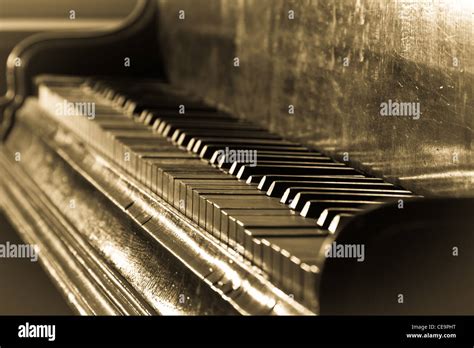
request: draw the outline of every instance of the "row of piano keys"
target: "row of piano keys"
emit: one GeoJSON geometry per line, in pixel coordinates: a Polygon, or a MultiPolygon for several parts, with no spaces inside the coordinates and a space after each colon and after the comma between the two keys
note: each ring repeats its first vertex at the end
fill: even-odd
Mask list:
{"type": "Polygon", "coordinates": [[[150,80],[136,81],[90,78],[81,83],[66,84],[50,83],[44,78],[38,86],[40,103],[63,125],[139,181],[151,193],[159,196],[218,240],[222,245],[263,272],[273,283],[298,300],[310,306],[314,305],[314,294],[321,265],[321,249],[327,237],[339,231],[357,213],[384,203],[414,198],[413,193],[374,177],[367,176],[343,163],[339,163],[320,153],[271,133],[252,123],[235,118],[208,105],[196,98],[160,82],[150,80]],[[66,101],[70,103],[94,103],[95,113],[93,120],[83,116],[65,117],[55,111],[55,106],[66,101]],[[243,159],[231,161],[224,154],[226,150],[257,151],[256,163],[248,163],[243,159]]]}

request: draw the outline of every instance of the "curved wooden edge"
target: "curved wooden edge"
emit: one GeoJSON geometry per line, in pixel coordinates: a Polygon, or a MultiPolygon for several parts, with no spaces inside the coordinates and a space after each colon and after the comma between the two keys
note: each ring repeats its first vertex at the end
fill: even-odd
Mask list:
{"type": "Polygon", "coordinates": [[[147,315],[156,313],[113,268],[107,265],[106,260],[81,237],[80,232],[65,219],[61,213],[51,202],[48,198],[19,167],[11,165],[11,161],[7,159],[4,153],[0,153],[0,166],[4,175],[0,181],[3,191],[0,201],[2,207],[24,241],[37,247],[40,255],[39,260],[45,270],[70,306],[77,314],[86,315],[147,315]]]}
{"type": "Polygon", "coordinates": [[[80,75],[98,75],[107,72],[112,57],[117,57],[131,51],[138,58],[136,64],[130,69],[123,70],[123,74],[127,75],[145,72],[153,76],[152,68],[155,75],[163,76],[159,53],[156,47],[152,47],[156,34],[157,5],[155,0],[138,0],[137,5],[129,16],[113,30],[107,31],[97,31],[89,30],[41,33],[33,35],[23,40],[13,49],[8,58],[6,78],[7,84],[7,92],[0,100],[0,113],[2,117],[0,131],[0,138],[4,140],[13,125],[15,112],[20,108],[27,96],[33,93],[33,76],[43,73],[54,73],[80,75]]]}
{"type": "Polygon", "coordinates": [[[323,269],[320,284],[320,300],[321,314],[406,315],[461,315],[474,313],[474,213],[474,197],[472,198],[438,198],[420,199],[385,205],[357,216],[341,231],[327,247],[331,247],[331,254],[327,255],[323,269]],[[349,248],[353,254],[349,256],[349,248]]]}

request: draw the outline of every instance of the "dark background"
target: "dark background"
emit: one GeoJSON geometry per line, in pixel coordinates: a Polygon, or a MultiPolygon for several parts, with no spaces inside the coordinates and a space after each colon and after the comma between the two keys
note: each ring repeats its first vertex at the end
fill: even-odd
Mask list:
{"type": "Polygon", "coordinates": [[[0,0],[0,95],[5,94],[5,65],[7,57],[15,45],[23,39],[35,33],[47,31],[60,30],[89,29],[93,28],[103,30],[110,26],[118,23],[130,13],[135,5],[136,0],[14,0],[0,0]],[[69,20],[70,10],[75,10],[76,20],[69,20]]]}
{"type": "MultiPolygon", "coordinates": [[[[0,315],[62,315],[73,314],[59,292],[41,267],[39,262],[31,262],[30,259],[10,258],[0,258],[0,315]]],[[[2,212],[0,210],[0,244],[4,244],[8,241],[12,244],[22,244],[22,242],[2,212]]]]}

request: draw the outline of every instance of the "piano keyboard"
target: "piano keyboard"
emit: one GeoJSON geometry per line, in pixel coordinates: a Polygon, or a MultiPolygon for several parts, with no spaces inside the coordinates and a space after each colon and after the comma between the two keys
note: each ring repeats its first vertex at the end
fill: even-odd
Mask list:
{"type": "MultiPolygon", "coordinates": [[[[208,105],[196,98],[162,83],[148,80],[142,82],[122,80],[90,78],[81,82],[64,83],[53,78],[43,78],[38,82],[39,102],[57,121],[141,183],[148,193],[159,196],[211,235],[225,248],[263,272],[270,281],[302,303],[308,304],[314,296],[321,265],[322,247],[326,241],[337,234],[357,213],[386,203],[415,198],[413,193],[375,177],[371,177],[320,153],[271,133],[249,122],[235,118],[208,105]],[[95,115],[88,115],[82,109],[84,102],[94,106],[95,115]],[[58,105],[72,105],[75,116],[67,115],[58,105]],[[252,162],[247,159],[256,154],[252,162]]],[[[122,207],[132,210],[134,205],[122,207]]]]}

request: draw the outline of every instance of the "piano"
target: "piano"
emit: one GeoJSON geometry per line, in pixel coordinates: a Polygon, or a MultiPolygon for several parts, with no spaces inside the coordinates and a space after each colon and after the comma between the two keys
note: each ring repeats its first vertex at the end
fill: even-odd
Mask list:
{"type": "Polygon", "coordinates": [[[440,3],[417,1],[345,1],[298,3],[282,1],[241,2],[213,1],[208,2],[139,0],[133,12],[120,26],[109,31],[79,31],[38,34],[18,43],[7,62],[7,94],[1,99],[0,206],[25,242],[39,246],[41,263],[75,313],[86,315],[209,315],[474,314],[474,250],[473,63],[472,18],[468,2],[440,3]],[[382,104],[390,105],[388,114],[381,113],[382,104]]]}

